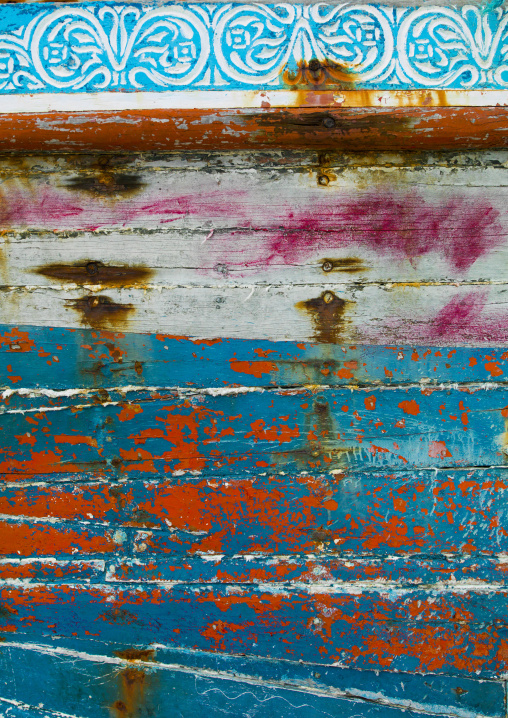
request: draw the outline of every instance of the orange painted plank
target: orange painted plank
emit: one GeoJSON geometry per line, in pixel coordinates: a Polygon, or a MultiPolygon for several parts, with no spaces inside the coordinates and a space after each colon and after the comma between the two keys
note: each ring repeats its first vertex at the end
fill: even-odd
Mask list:
{"type": "Polygon", "coordinates": [[[436,150],[505,148],[508,144],[508,107],[431,107],[419,108],[318,109],[312,108],[201,110],[139,110],[77,113],[59,112],[44,114],[0,114],[0,151],[25,151],[46,150],[57,151],[170,150],[199,149],[204,150],[288,148],[306,149],[389,150],[436,150]]]}

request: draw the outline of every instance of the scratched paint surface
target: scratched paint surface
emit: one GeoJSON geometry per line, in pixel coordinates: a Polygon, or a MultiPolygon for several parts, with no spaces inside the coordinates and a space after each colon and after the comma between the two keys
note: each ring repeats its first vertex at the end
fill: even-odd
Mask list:
{"type": "Polygon", "coordinates": [[[0,275],[0,715],[12,717],[138,718],[152,716],[324,716],[506,718],[508,572],[508,370],[506,153],[328,154],[279,152],[250,154],[5,157],[0,163],[0,275]]]}

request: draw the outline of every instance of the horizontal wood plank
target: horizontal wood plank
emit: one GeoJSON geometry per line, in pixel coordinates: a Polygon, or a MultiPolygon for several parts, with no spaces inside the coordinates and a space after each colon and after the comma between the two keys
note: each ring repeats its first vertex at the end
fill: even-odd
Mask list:
{"type": "Polygon", "coordinates": [[[154,643],[177,647],[281,659],[303,660],[366,669],[416,672],[425,671],[467,676],[474,672],[478,677],[494,677],[506,670],[506,643],[508,639],[505,622],[508,597],[505,588],[471,587],[456,591],[447,587],[432,592],[420,587],[390,590],[381,587],[355,591],[332,588],[253,586],[193,586],[121,587],[96,584],[90,587],[73,585],[5,586],[0,594],[2,603],[1,630],[6,638],[29,643],[40,640],[41,633],[58,636],[58,646],[81,650],[98,642],[107,642],[111,652],[125,648],[127,630],[129,647],[142,647],[154,643]]]}
{"type": "Polygon", "coordinates": [[[69,329],[48,327],[0,325],[0,374],[5,395],[10,397],[10,406],[16,403],[16,395],[31,390],[39,390],[43,395],[67,391],[85,397],[100,396],[101,391],[131,387],[219,388],[228,386],[269,387],[368,385],[400,385],[419,383],[430,386],[442,383],[505,383],[508,379],[508,352],[502,348],[489,347],[484,349],[459,347],[338,345],[294,342],[276,342],[219,338],[201,341],[182,336],[144,334],[85,328],[69,329]]]}
{"type": "Polygon", "coordinates": [[[22,647],[10,641],[0,648],[2,676],[0,704],[7,715],[49,718],[60,715],[62,696],[73,715],[96,718],[109,712],[119,716],[126,699],[130,709],[138,713],[172,711],[195,716],[205,709],[208,716],[221,716],[226,711],[236,713],[241,710],[250,716],[268,716],[272,718],[318,718],[339,713],[347,718],[356,718],[359,714],[373,718],[403,718],[409,709],[424,717],[446,715],[455,718],[503,718],[504,688],[500,681],[433,675],[431,684],[425,677],[411,674],[352,670],[285,660],[283,664],[268,660],[162,648],[118,651],[118,655],[100,655],[103,646],[96,645],[92,653],[68,651],[42,645],[22,647]],[[23,669],[29,663],[41,680],[36,692],[27,671],[23,669]],[[141,656],[129,660],[119,655],[141,656]],[[39,708],[42,699],[44,709],[39,708]]]}
{"type": "Polygon", "coordinates": [[[439,165],[402,156],[378,161],[364,157],[362,167],[340,164],[333,153],[307,154],[298,168],[281,155],[278,164],[256,166],[256,156],[243,166],[204,166],[198,162],[170,169],[167,162],[126,162],[124,158],[69,163],[49,179],[46,172],[22,172],[19,165],[4,164],[2,188],[3,284],[57,286],[75,283],[102,287],[170,284],[300,283],[321,284],[327,281],[386,282],[482,281],[507,279],[503,271],[508,225],[504,195],[507,173],[502,154],[496,164],[461,166],[455,157],[439,165]],[[95,273],[85,267],[95,261],[95,273]]]}
{"type": "Polygon", "coordinates": [[[110,152],[247,150],[312,148],[317,150],[354,151],[411,151],[415,150],[450,151],[504,149],[508,147],[505,107],[409,107],[336,109],[330,106],[325,108],[174,110],[143,110],[71,112],[63,111],[34,113],[0,114],[0,152],[110,152]],[[335,121],[331,130],[323,122],[329,118],[335,121]]]}
{"type": "Polygon", "coordinates": [[[178,392],[150,390],[138,397],[109,395],[86,402],[63,394],[56,397],[17,397],[12,409],[10,396],[0,418],[2,445],[1,473],[11,480],[58,477],[73,472],[101,476],[156,476],[161,473],[200,472],[234,477],[264,470],[286,473],[298,471],[326,472],[356,468],[373,469],[381,467],[418,468],[504,465],[505,460],[507,389],[501,386],[495,391],[476,386],[458,389],[452,387],[337,389],[242,390],[178,396],[178,392]]]}
{"type": "Polygon", "coordinates": [[[460,346],[498,346],[508,343],[508,283],[479,285],[454,283],[431,286],[409,285],[354,285],[326,283],[318,287],[311,285],[272,285],[257,287],[248,284],[228,288],[224,286],[185,287],[109,288],[100,293],[68,288],[0,288],[0,320],[2,324],[79,328],[83,326],[114,331],[187,335],[196,338],[237,338],[302,341],[342,344],[460,346]]]}
{"type": "MultiPolygon", "coordinates": [[[[508,539],[504,524],[506,493],[508,485],[507,468],[476,470],[351,473],[330,476],[278,476],[260,474],[250,478],[221,480],[201,478],[98,483],[60,482],[53,485],[4,486],[0,500],[1,529],[0,554],[14,556],[110,555],[116,552],[140,561],[144,566],[118,566],[111,575],[122,580],[176,580],[181,570],[184,577],[194,575],[170,563],[166,569],[161,561],[202,554],[233,556],[239,554],[273,555],[340,554],[371,556],[398,554],[450,554],[450,570],[462,571],[460,562],[469,555],[508,553],[508,539]]],[[[223,575],[229,572],[212,562],[204,575],[223,575]]],[[[505,565],[500,563],[496,581],[504,579],[505,565]]],[[[442,565],[442,580],[446,580],[447,568],[442,565]]],[[[279,580],[290,580],[286,575],[283,569],[279,580]]]]}

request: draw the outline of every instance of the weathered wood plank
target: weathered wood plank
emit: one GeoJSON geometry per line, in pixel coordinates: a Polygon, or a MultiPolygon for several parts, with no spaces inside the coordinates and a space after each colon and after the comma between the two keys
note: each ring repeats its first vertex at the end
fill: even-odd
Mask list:
{"type": "Polygon", "coordinates": [[[315,666],[289,661],[280,664],[267,660],[225,656],[197,651],[181,651],[159,648],[130,653],[144,657],[129,660],[115,656],[98,654],[100,646],[91,654],[61,650],[57,647],[33,646],[24,648],[11,642],[0,648],[0,659],[5,678],[2,684],[2,708],[5,716],[46,716],[61,715],[62,694],[71,714],[91,718],[122,714],[120,703],[124,704],[127,696],[130,711],[137,715],[156,713],[175,715],[199,715],[204,709],[209,716],[241,711],[244,715],[281,717],[334,716],[370,716],[377,718],[397,718],[408,715],[407,710],[423,716],[447,715],[456,718],[503,718],[504,689],[501,682],[432,675],[432,683],[424,677],[405,673],[394,676],[387,672],[359,671],[326,666],[315,666]],[[23,667],[30,663],[38,676],[40,685],[35,693],[32,679],[23,667]],[[35,705],[25,704],[30,698],[35,705]]]}
{"type": "Polygon", "coordinates": [[[239,477],[267,470],[274,473],[343,471],[347,469],[450,467],[503,465],[505,461],[507,389],[501,385],[496,391],[478,386],[417,387],[323,389],[255,390],[230,389],[178,394],[176,390],[147,390],[136,393],[103,393],[88,400],[59,393],[56,397],[7,395],[0,418],[2,453],[0,472],[13,481],[38,477],[57,478],[73,472],[91,476],[152,476],[192,472],[239,477]]]}
{"type": "Polygon", "coordinates": [[[50,487],[3,488],[0,508],[4,518],[2,552],[23,556],[32,544],[34,554],[47,555],[55,554],[109,552],[127,542],[127,535],[119,528],[136,527],[145,530],[130,533],[135,554],[164,553],[175,555],[187,552],[206,551],[231,555],[240,552],[297,553],[327,549],[354,552],[444,552],[507,551],[502,519],[507,481],[504,469],[478,471],[354,474],[332,478],[292,477],[261,477],[221,482],[213,480],[129,482],[114,485],[60,484],[50,487]],[[103,533],[103,540],[91,537],[103,533]]]}
{"type": "MultiPolygon", "coordinates": [[[[422,556],[407,552],[377,555],[371,551],[356,556],[351,553],[327,553],[322,544],[316,544],[315,552],[305,555],[264,556],[262,551],[230,557],[225,554],[187,555],[183,557],[156,555],[139,555],[132,558],[121,556],[108,558],[105,580],[118,584],[200,583],[205,584],[223,583],[234,584],[273,584],[287,587],[292,584],[307,584],[313,588],[345,585],[352,590],[356,588],[368,589],[369,585],[376,585],[387,590],[421,585],[430,590],[437,585],[453,588],[474,584],[478,587],[485,583],[489,588],[506,586],[508,570],[504,554],[486,557],[480,553],[464,554],[441,554],[422,556]]],[[[33,573],[41,580],[54,580],[51,573],[38,572],[38,563],[34,560],[33,573]]],[[[10,570],[15,578],[16,563],[11,559],[10,570]]],[[[94,576],[99,583],[100,579],[98,571],[94,576]]],[[[7,571],[4,578],[9,578],[7,571]]]]}
{"type": "MultiPolygon", "coordinates": [[[[332,476],[279,476],[259,474],[253,477],[222,480],[200,478],[89,484],[76,481],[45,485],[4,487],[0,499],[1,528],[0,554],[14,556],[48,556],[106,554],[118,551],[154,565],[138,569],[118,567],[111,575],[176,579],[171,564],[165,570],[158,565],[165,558],[205,553],[230,556],[247,553],[274,555],[336,552],[372,556],[394,553],[450,554],[452,565],[461,553],[467,556],[483,552],[508,553],[508,539],[505,527],[505,508],[508,483],[507,468],[479,470],[349,473],[332,476]]],[[[503,579],[505,569],[501,564],[497,580],[503,579]]]]}
{"type": "Polygon", "coordinates": [[[8,580],[41,581],[47,580],[52,581],[82,580],[87,582],[105,579],[105,563],[103,559],[84,559],[78,558],[67,560],[58,559],[53,556],[40,559],[31,554],[29,558],[0,559],[0,577],[2,581],[8,580]]]}
{"type": "Polygon", "coordinates": [[[130,167],[121,159],[102,166],[100,160],[86,170],[77,162],[75,171],[63,171],[49,183],[46,174],[32,176],[15,168],[2,181],[2,224],[4,228],[2,278],[3,284],[57,286],[71,282],[110,285],[182,284],[279,283],[321,283],[332,280],[368,283],[382,281],[502,280],[508,221],[503,189],[508,171],[502,166],[458,167],[452,157],[448,166],[422,166],[379,165],[359,167],[336,166],[333,155],[308,155],[307,167],[288,167],[284,158],[277,169],[218,167],[175,169],[130,167]],[[95,276],[85,269],[89,262],[99,263],[95,276]],[[82,238],[66,235],[67,231],[84,233],[82,238]],[[327,259],[331,264],[330,271],[322,266],[327,259]],[[108,264],[125,270],[108,270],[108,264]]]}
{"type": "Polygon", "coordinates": [[[508,343],[508,283],[463,284],[455,283],[426,286],[417,284],[359,285],[330,283],[318,287],[311,285],[278,285],[256,286],[248,283],[233,287],[224,286],[184,287],[109,288],[100,293],[69,288],[0,288],[0,322],[4,324],[78,328],[84,326],[107,330],[186,335],[196,338],[215,338],[219,337],[303,341],[344,344],[459,346],[464,345],[489,347],[508,343]]]}
{"type": "Polygon", "coordinates": [[[229,555],[227,550],[220,553],[210,551],[179,554],[175,551],[171,553],[148,553],[148,548],[137,551],[143,538],[150,538],[150,532],[135,532],[125,529],[123,540],[115,554],[83,558],[84,551],[76,552],[76,546],[72,557],[12,557],[0,559],[0,577],[5,585],[22,579],[24,585],[47,583],[65,585],[79,580],[91,584],[113,583],[118,589],[133,584],[175,585],[184,584],[272,585],[281,588],[300,584],[325,590],[335,587],[368,589],[372,586],[389,590],[419,586],[431,590],[437,586],[457,590],[464,587],[507,587],[508,567],[505,553],[486,555],[486,552],[421,554],[391,549],[390,553],[363,551],[360,555],[335,549],[329,550],[324,542],[316,543],[312,553],[274,554],[267,550],[229,555]]]}
{"type": "Polygon", "coordinates": [[[438,672],[449,675],[469,675],[473,672],[480,677],[497,677],[506,670],[506,643],[508,636],[504,619],[508,598],[506,590],[494,587],[437,588],[431,592],[423,587],[389,590],[381,586],[362,590],[343,587],[298,586],[276,587],[272,585],[242,586],[223,585],[134,587],[95,584],[91,586],[75,585],[4,586],[0,593],[2,604],[1,631],[18,642],[33,643],[46,634],[45,643],[52,643],[51,636],[58,636],[59,646],[80,650],[105,641],[111,651],[125,649],[127,629],[129,647],[144,647],[154,643],[182,648],[191,648],[280,659],[288,658],[326,664],[337,662],[340,666],[411,672],[438,672]]]}
{"type": "Polygon", "coordinates": [[[227,339],[193,340],[188,337],[117,332],[102,330],[0,325],[0,377],[12,404],[16,401],[15,394],[38,388],[43,394],[69,390],[76,395],[100,396],[100,390],[127,387],[147,387],[215,388],[227,386],[267,387],[271,386],[326,385],[330,386],[351,385],[367,386],[372,384],[401,385],[421,382],[426,385],[445,383],[505,383],[508,379],[508,354],[505,349],[490,347],[486,349],[451,347],[337,345],[293,342],[277,342],[227,339]]]}
{"type": "MultiPolygon", "coordinates": [[[[0,157],[0,176],[3,180],[16,177],[20,180],[32,181],[42,176],[49,180],[51,185],[59,186],[58,176],[94,175],[98,173],[144,173],[179,170],[194,171],[198,170],[255,169],[298,169],[320,166],[320,154],[302,147],[294,150],[274,149],[267,151],[250,150],[246,152],[188,151],[128,153],[111,152],[107,153],[3,153],[0,157]]],[[[432,168],[502,168],[508,157],[508,150],[458,151],[445,152],[420,151],[404,152],[328,152],[332,166],[343,170],[357,168],[361,174],[363,168],[399,167],[403,170],[419,166],[423,169],[432,168]]]]}
{"type": "Polygon", "coordinates": [[[199,110],[143,110],[71,112],[63,111],[32,114],[0,114],[0,152],[109,152],[180,151],[299,149],[304,147],[321,151],[394,151],[403,150],[452,151],[504,149],[508,147],[505,107],[408,107],[336,109],[330,106],[324,108],[199,110]],[[332,130],[323,125],[333,119],[332,130]]]}
{"type": "Polygon", "coordinates": [[[31,177],[14,161],[3,179],[3,225],[13,230],[4,236],[3,291],[3,321],[77,327],[84,323],[100,328],[189,334],[189,323],[196,336],[226,336],[373,343],[441,343],[447,333],[456,344],[506,343],[504,300],[506,233],[503,155],[480,162],[454,158],[410,167],[407,156],[375,167],[366,155],[353,166],[336,164],[333,157],[298,167],[281,157],[279,167],[255,170],[230,161],[228,168],[205,167],[202,157],[185,169],[181,159],[174,160],[180,169],[153,160],[144,170],[127,171],[125,159],[65,164],[58,185],[47,180],[48,161],[31,177]],[[336,294],[343,309],[322,307],[322,293],[328,289],[336,294]],[[57,241],[46,230],[60,228],[57,241]],[[65,234],[69,230],[86,233],[78,236],[65,234]]]}

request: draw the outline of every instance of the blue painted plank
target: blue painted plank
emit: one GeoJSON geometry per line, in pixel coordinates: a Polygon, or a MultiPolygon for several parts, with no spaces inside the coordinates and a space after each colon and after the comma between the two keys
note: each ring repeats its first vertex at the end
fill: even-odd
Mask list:
{"type": "Polygon", "coordinates": [[[0,325],[0,374],[3,385],[12,389],[50,387],[54,390],[132,386],[159,386],[222,387],[230,385],[259,386],[293,386],[301,384],[332,385],[406,384],[423,381],[430,385],[446,382],[490,382],[503,383],[508,380],[508,351],[498,347],[483,349],[462,347],[344,346],[291,342],[254,341],[222,338],[200,340],[162,335],[113,332],[99,330],[0,325]]]}
{"type": "Polygon", "coordinates": [[[507,70],[503,43],[508,17],[502,6],[468,7],[397,7],[379,4],[350,5],[250,4],[245,5],[174,3],[131,4],[102,2],[70,6],[38,3],[2,6],[0,40],[5,60],[0,89],[4,94],[114,90],[119,91],[209,89],[264,89],[316,87],[396,89],[413,88],[506,88],[507,70]],[[324,69],[310,65],[312,59],[322,62],[324,69]]]}
{"type": "Polygon", "coordinates": [[[7,642],[54,645],[72,650],[93,652],[99,644],[106,644],[110,652],[151,647],[155,645],[279,659],[300,660],[320,664],[367,669],[497,678],[506,671],[508,636],[505,619],[508,608],[508,592],[504,589],[484,586],[428,589],[421,587],[406,589],[387,587],[322,587],[247,585],[169,585],[132,587],[95,584],[91,586],[14,585],[2,587],[0,629],[7,642]]]}
{"type": "Polygon", "coordinates": [[[458,718],[501,718],[504,714],[504,690],[501,682],[432,676],[432,688],[428,678],[406,674],[391,675],[385,672],[378,675],[371,671],[356,671],[286,662],[282,665],[275,662],[218,656],[196,652],[157,650],[151,652],[155,662],[121,661],[109,655],[104,663],[98,655],[47,653],[8,646],[0,649],[0,715],[12,718],[62,715],[62,703],[73,716],[92,718],[129,715],[133,717],[156,716],[187,718],[203,715],[220,716],[232,714],[253,717],[333,716],[381,718],[404,718],[413,714],[413,708],[424,718],[444,714],[458,718]]]}
{"type": "MultiPolygon", "coordinates": [[[[390,566],[382,575],[389,580],[401,580],[407,572],[427,583],[446,579],[450,572],[458,579],[463,571],[459,562],[472,555],[508,553],[507,517],[508,467],[482,470],[359,471],[343,475],[266,475],[266,471],[244,478],[175,477],[170,479],[127,480],[94,484],[58,481],[51,485],[12,485],[3,487],[0,498],[0,555],[15,557],[72,556],[134,556],[144,564],[154,561],[151,567],[133,565],[118,567],[116,576],[134,580],[210,580],[217,571],[228,574],[228,568],[213,565],[201,567],[196,575],[183,568],[184,558],[202,552],[231,557],[238,554],[294,555],[339,552],[343,555],[449,554],[432,580],[432,569],[390,566]],[[165,566],[163,557],[171,557],[172,561],[165,566]]],[[[464,579],[505,581],[505,564],[479,569],[479,576],[466,563],[464,579]]],[[[361,576],[339,567],[329,579],[353,580],[361,576]]]]}
{"type": "Polygon", "coordinates": [[[388,555],[365,553],[361,555],[327,552],[317,545],[314,554],[302,555],[275,555],[265,552],[232,556],[225,554],[189,554],[182,556],[139,553],[133,557],[128,546],[120,545],[116,554],[82,558],[82,553],[75,552],[73,557],[3,558],[0,562],[0,577],[1,581],[23,580],[26,584],[37,583],[66,584],[81,581],[92,584],[112,583],[118,588],[140,584],[182,583],[189,584],[277,584],[288,587],[292,583],[312,585],[352,584],[361,582],[367,589],[369,585],[397,585],[403,588],[423,585],[430,589],[437,584],[446,584],[452,588],[473,581],[478,586],[506,587],[508,569],[503,556],[474,554],[436,555],[400,554],[388,555]]]}
{"type": "Polygon", "coordinates": [[[318,472],[351,469],[450,467],[503,465],[505,461],[505,423],[508,412],[508,389],[501,387],[495,391],[481,387],[448,387],[434,389],[426,387],[321,390],[305,389],[218,392],[183,395],[168,390],[122,393],[100,391],[93,397],[59,395],[55,397],[22,395],[5,396],[0,417],[0,472],[12,479],[60,475],[73,472],[94,476],[154,477],[165,473],[206,471],[210,475],[251,475],[264,470],[289,473],[303,471],[318,472]]]}

